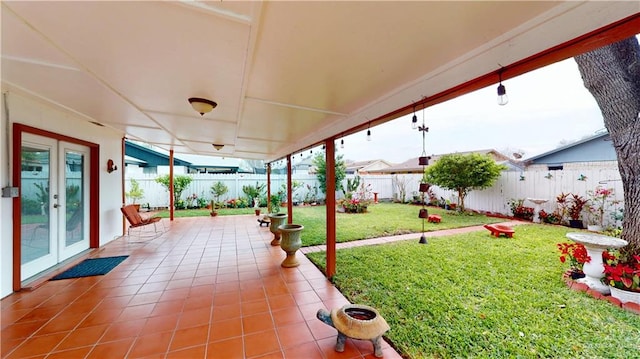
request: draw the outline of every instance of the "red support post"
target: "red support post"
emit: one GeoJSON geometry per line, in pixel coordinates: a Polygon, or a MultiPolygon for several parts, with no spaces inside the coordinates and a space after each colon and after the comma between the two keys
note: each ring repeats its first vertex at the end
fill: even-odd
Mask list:
{"type": "Polygon", "coordinates": [[[327,237],[326,260],[326,276],[330,281],[336,273],[336,202],[335,193],[336,189],[335,180],[335,145],[334,138],[330,138],[325,141],[326,153],[326,210],[326,231],[327,237]]]}
{"type": "Polygon", "coordinates": [[[173,176],[174,164],[174,152],[172,148],[169,152],[169,194],[170,198],[169,201],[169,205],[170,221],[174,221],[174,180],[173,176]]]}
{"type": "Polygon", "coordinates": [[[267,175],[267,213],[271,213],[271,203],[270,199],[271,195],[271,163],[269,163],[268,162],[266,171],[267,175]]]}
{"type": "Polygon", "coordinates": [[[293,221],[293,210],[292,187],[292,162],[291,160],[292,158],[290,153],[287,157],[287,207],[288,219],[287,223],[292,225],[293,221]]]}

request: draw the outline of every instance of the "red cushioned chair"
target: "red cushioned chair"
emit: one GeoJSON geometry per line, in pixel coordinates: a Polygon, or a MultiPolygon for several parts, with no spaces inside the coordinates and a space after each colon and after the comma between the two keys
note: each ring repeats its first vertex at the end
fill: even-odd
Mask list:
{"type": "Polygon", "coordinates": [[[132,229],[138,229],[138,238],[142,237],[144,228],[149,225],[153,225],[153,233],[149,234],[154,238],[162,234],[165,230],[163,222],[161,221],[162,217],[155,217],[143,218],[138,212],[134,205],[126,205],[120,209],[129,223],[127,234],[130,237],[132,229]],[[159,230],[159,225],[161,225],[163,229],[159,230]]]}

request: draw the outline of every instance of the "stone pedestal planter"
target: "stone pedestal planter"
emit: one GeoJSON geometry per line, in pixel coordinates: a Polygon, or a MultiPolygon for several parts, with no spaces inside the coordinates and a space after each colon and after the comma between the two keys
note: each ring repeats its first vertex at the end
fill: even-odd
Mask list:
{"type": "Polygon", "coordinates": [[[296,257],[296,252],[301,246],[301,232],[304,228],[304,226],[296,224],[283,224],[278,227],[280,231],[281,237],[281,241],[280,245],[282,249],[286,252],[286,256],[285,260],[281,263],[281,266],[287,268],[295,267],[299,266],[299,262],[296,257]]]}
{"type": "Polygon", "coordinates": [[[270,219],[270,231],[274,236],[274,237],[270,244],[273,246],[277,246],[280,245],[280,240],[281,236],[280,231],[278,227],[283,224],[287,218],[287,214],[276,213],[272,213],[268,215],[270,219]]]}
{"type": "Polygon", "coordinates": [[[549,200],[545,199],[541,199],[527,198],[527,200],[533,203],[534,203],[534,211],[533,220],[532,218],[533,223],[541,223],[541,221],[539,217],[539,213],[541,209],[541,205],[549,200]]]}
{"type": "Polygon", "coordinates": [[[610,294],[610,287],[602,283],[601,280],[604,276],[604,267],[602,259],[602,254],[605,249],[615,249],[627,246],[627,242],[618,238],[591,233],[571,232],[566,234],[567,237],[577,243],[583,244],[591,260],[583,265],[583,270],[585,277],[577,280],[577,282],[584,283],[590,288],[603,294],[610,294]]]}

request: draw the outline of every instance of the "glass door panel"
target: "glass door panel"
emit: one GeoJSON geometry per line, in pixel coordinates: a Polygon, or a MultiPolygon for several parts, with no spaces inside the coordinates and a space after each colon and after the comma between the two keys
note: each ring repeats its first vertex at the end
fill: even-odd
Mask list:
{"type": "Polygon", "coordinates": [[[89,150],[87,147],[61,142],[59,151],[64,154],[64,161],[62,161],[59,171],[61,182],[65,183],[65,189],[62,191],[63,195],[60,199],[61,203],[64,203],[64,217],[60,219],[60,245],[61,249],[60,260],[64,260],[76,254],[89,247],[88,218],[88,205],[84,205],[88,200],[88,165],[86,160],[89,156],[89,150]]]}
{"type": "Polygon", "coordinates": [[[50,189],[57,187],[57,178],[52,176],[51,169],[57,155],[57,144],[55,140],[38,136],[25,134],[23,138],[21,160],[21,271],[22,280],[28,278],[56,264],[58,256],[57,249],[57,223],[56,211],[52,205],[55,201],[54,196],[50,189]]]}

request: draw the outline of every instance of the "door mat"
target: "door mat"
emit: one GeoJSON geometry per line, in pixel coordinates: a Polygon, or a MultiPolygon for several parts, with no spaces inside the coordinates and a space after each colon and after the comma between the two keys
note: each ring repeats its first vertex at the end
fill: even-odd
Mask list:
{"type": "Polygon", "coordinates": [[[106,274],[127,258],[129,256],[116,256],[112,257],[107,257],[87,259],[50,279],[51,280],[57,280],[102,275],[106,274]]]}

